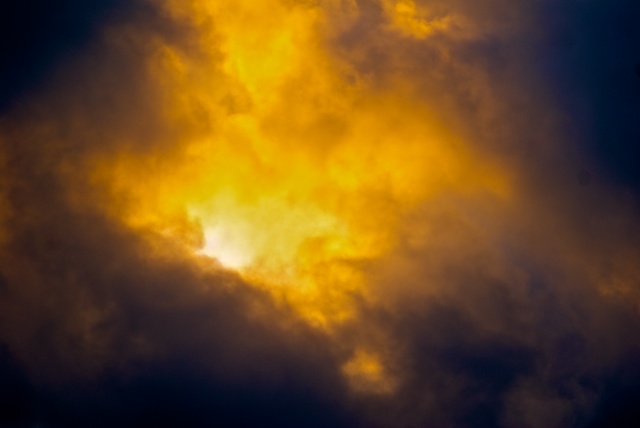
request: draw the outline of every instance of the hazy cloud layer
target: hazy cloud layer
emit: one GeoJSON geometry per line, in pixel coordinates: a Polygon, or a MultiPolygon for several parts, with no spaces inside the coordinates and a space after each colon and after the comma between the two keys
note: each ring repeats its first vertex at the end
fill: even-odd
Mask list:
{"type": "Polygon", "coordinates": [[[637,144],[640,140],[640,80],[633,70],[640,61],[640,10],[631,0],[608,5],[582,1],[459,1],[362,0],[221,2],[217,5],[194,1],[65,2],[54,9],[44,2],[9,8],[2,18],[0,88],[0,426],[83,427],[87,426],[462,427],[591,427],[636,426],[640,419],[639,248],[637,144]]]}

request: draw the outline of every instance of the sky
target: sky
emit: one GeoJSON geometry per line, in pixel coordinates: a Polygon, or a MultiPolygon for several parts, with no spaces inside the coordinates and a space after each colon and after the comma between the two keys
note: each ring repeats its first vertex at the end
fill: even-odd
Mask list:
{"type": "Polygon", "coordinates": [[[635,1],[555,0],[107,0],[38,1],[6,4],[0,14],[0,427],[341,427],[350,428],[531,427],[637,427],[640,423],[640,111],[640,4],[635,1]]]}

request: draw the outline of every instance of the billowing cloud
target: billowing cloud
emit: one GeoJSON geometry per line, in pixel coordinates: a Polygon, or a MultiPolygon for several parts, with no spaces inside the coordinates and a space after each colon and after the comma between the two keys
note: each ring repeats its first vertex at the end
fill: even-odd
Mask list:
{"type": "MultiPolygon", "coordinates": [[[[597,5],[568,2],[365,0],[277,0],[205,1],[141,0],[133,3],[103,2],[91,8],[70,1],[51,15],[45,6],[13,10],[9,17],[33,23],[8,27],[2,47],[7,58],[0,95],[0,422],[4,426],[295,426],[466,427],[633,426],[638,420],[638,283],[640,260],[637,193],[626,159],[615,172],[618,147],[600,161],[602,134],[614,128],[617,139],[633,141],[638,110],[628,94],[639,89],[632,57],[612,62],[621,70],[584,62],[588,47],[601,55],[617,38],[592,40],[592,24],[601,35],[635,10],[629,1],[614,14],[599,14],[597,5]],[[591,88],[601,77],[624,72],[617,95],[591,88]],[[619,117],[603,111],[618,100],[619,117]]],[[[620,55],[639,37],[629,18],[620,55]]]]}

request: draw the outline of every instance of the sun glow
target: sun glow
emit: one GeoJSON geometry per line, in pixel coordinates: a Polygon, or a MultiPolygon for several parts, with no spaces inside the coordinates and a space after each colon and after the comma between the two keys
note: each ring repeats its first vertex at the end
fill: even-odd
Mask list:
{"type": "MultiPolygon", "coordinates": [[[[355,2],[335,0],[318,3],[268,0],[200,1],[166,1],[166,11],[176,20],[187,22],[195,32],[188,48],[157,41],[148,65],[150,78],[157,83],[164,120],[181,143],[153,158],[141,159],[131,152],[96,161],[96,180],[105,180],[115,193],[130,195],[118,214],[132,227],[151,229],[185,243],[192,253],[214,258],[223,266],[237,271],[254,285],[265,288],[282,301],[294,306],[308,322],[327,328],[353,316],[352,298],[368,296],[364,266],[389,252],[396,244],[396,229],[401,218],[443,192],[472,192],[479,189],[506,196],[508,189],[503,172],[480,159],[455,133],[440,126],[427,100],[414,97],[410,80],[393,82],[388,88],[380,87],[332,49],[330,41],[353,22],[359,13],[355,2]]],[[[423,38],[422,25],[412,2],[384,2],[380,9],[389,12],[389,24],[404,25],[407,33],[423,38]]]]}
{"type": "Polygon", "coordinates": [[[240,269],[247,266],[251,260],[251,254],[250,249],[243,248],[241,244],[237,243],[238,239],[224,229],[219,227],[213,227],[204,231],[204,244],[202,248],[199,252],[205,255],[215,258],[222,264],[227,267],[234,269],[240,269]]]}

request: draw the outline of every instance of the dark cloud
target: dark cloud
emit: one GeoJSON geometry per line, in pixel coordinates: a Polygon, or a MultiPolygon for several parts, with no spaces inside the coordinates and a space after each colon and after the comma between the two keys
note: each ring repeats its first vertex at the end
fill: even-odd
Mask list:
{"type": "Polygon", "coordinates": [[[550,1],[543,11],[543,18],[553,24],[544,27],[542,44],[538,58],[550,85],[557,94],[557,100],[566,107],[575,126],[582,128],[585,133],[581,149],[592,157],[604,170],[607,176],[621,184],[631,188],[637,193],[640,186],[640,178],[636,166],[640,158],[640,83],[633,72],[639,58],[638,47],[640,43],[640,6],[634,1],[622,1],[610,6],[591,2],[563,2],[560,7],[550,1]]]}
{"type": "Polygon", "coordinates": [[[0,349],[0,378],[2,381],[0,389],[0,424],[11,426],[22,426],[27,424],[33,415],[34,407],[33,409],[34,401],[33,392],[27,375],[22,368],[19,363],[15,361],[9,349],[5,344],[0,349]]]}
{"type": "Polygon", "coordinates": [[[25,91],[30,91],[39,86],[47,79],[53,68],[85,47],[111,13],[126,3],[118,0],[102,0],[91,2],[85,2],[73,0],[65,0],[56,2],[40,1],[26,3],[20,2],[9,2],[3,5],[0,17],[0,88],[0,112],[6,108],[25,91]]]}
{"type": "Polygon", "coordinates": [[[453,11],[475,23],[468,37],[437,34],[429,44],[378,31],[385,21],[380,5],[362,1],[362,16],[350,29],[331,40],[332,46],[378,89],[390,88],[398,74],[410,76],[420,97],[437,101],[442,120],[494,157],[513,163],[518,194],[509,205],[491,195],[481,201],[446,195],[405,215],[395,254],[364,269],[376,298],[362,300],[357,319],[329,333],[310,328],[296,314],[233,273],[185,252],[184,245],[157,231],[132,229],[119,220],[122,197],[92,180],[96,158],[125,153],[146,167],[168,153],[180,153],[179,136],[211,125],[185,131],[165,121],[162,86],[150,79],[146,65],[156,40],[197,56],[188,24],[173,22],[153,6],[106,0],[92,3],[71,1],[6,6],[0,22],[0,167],[0,427],[218,426],[349,427],[637,426],[640,420],[640,353],[637,272],[639,231],[635,208],[619,186],[638,188],[640,82],[637,78],[640,10],[631,0],[603,6],[592,2],[490,2],[490,6],[464,1],[431,3],[437,12],[453,11]],[[341,340],[383,349],[383,363],[398,385],[392,394],[354,394],[341,372],[351,350],[341,340]]]}
{"type": "Polygon", "coordinates": [[[603,387],[603,398],[595,410],[595,415],[593,421],[589,426],[597,428],[608,426],[623,427],[629,427],[636,426],[640,419],[640,415],[638,411],[638,405],[640,394],[638,386],[640,379],[638,371],[638,361],[640,357],[637,346],[621,359],[615,371],[609,373],[603,387]]]}
{"type": "MultiPolygon", "coordinates": [[[[343,403],[347,387],[339,373],[340,357],[326,337],[306,327],[286,308],[277,308],[270,298],[209,261],[181,257],[185,253],[160,234],[136,234],[103,209],[113,195],[90,185],[91,168],[86,162],[97,155],[131,150],[142,159],[170,149],[171,128],[163,125],[150,82],[145,76],[146,44],[131,39],[114,47],[102,40],[102,16],[117,5],[105,2],[93,5],[64,4],[53,15],[48,4],[16,7],[10,14],[21,23],[3,31],[20,40],[5,48],[14,65],[3,71],[3,108],[20,96],[22,102],[2,117],[1,158],[3,163],[0,268],[0,427],[42,426],[49,427],[180,426],[353,426],[354,417],[343,403]],[[47,90],[27,94],[39,80],[48,80],[47,90]]],[[[171,28],[151,10],[129,8],[120,24],[138,23],[135,34],[171,36],[171,28]]]]}
{"type": "MultiPolygon", "coordinates": [[[[447,426],[478,427],[501,426],[601,426],[625,422],[629,426],[637,422],[637,413],[633,410],[638,401],[633,367],[637,364],[638,341],[635,334],[639,326],[636,297],[600,293],[610,284],[602,284],[581,264],[588,262],[597,272],[604,258],[601,251],[614,253],[608,264],[621,255],[630,256],[635,245],[616,237],[608,220],[598,226],[582,224],[576,229],[601,246],[588,248],[573,247],[576,238],[549,229],[541,217],[543,210],[532,211],[538,220],[528,224],[524,235],[517,231],[527,214],[505,216],[489,208],[469,210],[445,209],[452,202],[443,197],[403,221],[406,227],[401,252],[372,268],[370,274],[381,295],[380,303],[363,309],[363,324],[385,337],[387,348],[402,349],[400,361],[391,359],[387,366],[402,380],[395,398],[376,407],[378,420],[385,421],[384,426],[447,426]],[[555,246],[555,239],[572,242],[569,247],[555,246]],[[603,248],[607,243],[606,235],[616,243],[611,250],[603,248]],[[494,224],[491,218],[500,218],[501,224],[494,224]],[[572,267],[574,255],[580,264],[572,267]]],[[[622,226],[622,233],[630,233],[628,226],[622,226]]],[[[601,212],[602,217],[610,219],[610,214],[601,212]]]]}
{"type": "Polygon", "coordinates": [[[12,231],[8,242],[4,243],[0,268],[3,273],[4,289],[0,303],[3,316],[0,326],[3,342],[0,372],[2,376],[2,426],[30,426],[36,423],[46,426],[208,426],[215,425],[252,426],[267,424],[273,426],[348,426],[350,418],[340,399],[346,390],[336,368],[340,364],[324,337],[303,327],[288,311],[275,308],[266,295],[254,291],[234,275],[213,269],[207,273],[186,260],[158,252],[157,248],[89,209],[73,210],[64,200],[63,193],[50,176],[46,184],[37,182],[23,167],[24,188],[33,188],[48,194],[44,197],[15,196],[13,206],[18,214],[7,222],[12,231]]]}

